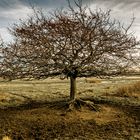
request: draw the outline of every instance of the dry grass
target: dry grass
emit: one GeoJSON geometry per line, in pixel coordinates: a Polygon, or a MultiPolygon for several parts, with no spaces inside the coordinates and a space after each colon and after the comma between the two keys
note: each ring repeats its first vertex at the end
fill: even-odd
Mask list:
{"type": "Polygon", "coordinates": [[[4,140],[12,140],[10,137],[6,136],[5,136],[1,139],[4,140]]]}
{"type": "MultiPolygon", "coordinates": [[[[95,122],[99,125],[106,124],[110,122],[117,121],[119,118],[119,120],[121,119],[117,116],[122,116],[125,114],[117,108],[112,107],[107,105],[100,105],[100,109],[101,107],[100,111],[94,112],[93,110],[92,112],[89,110],[85,108],[79,112],[78,110],[75,115],[77,115],[80,119],[84,121],[91,120],[94,118],[95,122]]],[[[123,118],[124,117],[120,118],[123,119],[123,118]]]]}
{"type": "Polygon", "coordinates": [[[101,79],[97,78],[86,78],[85,81],[87,83],[101,83],[101,79]]]}
{"type": "MultiPolygon", "coordinates": [[[[91,111],[84,107],[79,111],[75,110],[71,112],[67,112],[62,108],[53,107],[52,104],[61,104],[60,100],[69,98],[69,79],[64,80],[54,79],[45,79],[47,80],[35,81],[24,81],[18,80],[10,82],[0,82],[0,106],[15,105],[18,103],[26,101],[26,99],[32,99],[40,102],[30,102],[33,104],[27,104],[21,107],[8,108],[0,109],[0,139],[6,140],[10,140],[9,137],[13,140],[23,139],[27,140],[40,139],[45,139],[49,140],[54,139],[66,139],[70,140],[75,139],[79,140],[98,139],[96,140],[105,139],[110,139],[114,138],[118,139],[137,139],[140,137],[139,132],[140,128],[139,123],[139,104],[134,109],[134,104],[127,106],[123,106],[116,104],[110,105],[116,102],[110,102],[106,103],[100,102],[101,110],[97,112],[91,111]],[[43,100],[47,101],[51,101],[51,103],[48,102],[42,103],[43,100]],[[120,107],[128,107],[125,109],[120,107]],[[55,100],[58,102],[53,102],[55,100]]],[[[112,93],[121,94],[132,92],[139,94],[140,81],[135,84],[131,84],[138,79],[129,80],[125,79],[104,79],[99,82],[87,82],[85,78],[77,79],[77,97],[90,97],[96,96],[100,97],[104,93],[112,93]],[[129,89],[123,89],[120,85],[124,85],[129,89]]],[[[118,97],[124,103],[125,98],[118,97]]],[[[94,81],[93,78],[88,78],[89,81],[94,81]]],[[[112,100],[117,97],[110,96],[112,100]]],[[[128,99],[134,100],[134,98],[130,98],[128,99]]]]}
{"type": "MultiPolygon", "coordinates": [[[[70,87],[69,83],[69,79],[61,80],[58,78],[54,78],[56,79],[52,79],[38,80],[40,81],[34,80],[30,81],[16,80],[9,82],[0,81],[0,107],[3,106],[7,106],[12,105],[21,104],[27,100],[29,99],[39,101],[56,101],[69,98],[69,91],[70,87]]],[[[102,95],[106,93],[113,93],[118,90],[122,91],[116,94],[124,94],[124,89],[118,88],[122,85],[130,85],[135,81],[139,80],[140,78],[140,77],[132,77],[132,80],[129,76],[129,80],[127,77],[110,79],[98,79],[94,77],[90,77],[92,78],[77,78],[77,95],[75,95],[79,98],[88,97],[98,96],[102,95]]],[[[135,84],[135,89],[140,88],[138,84],[137,88],[135,84]]]]}
{"type": "MultiPolygon", "coordinates": [[[[80,111],[75,110],[75,111],[66,112],[62,109],[58,109],[50,106],[46,104],[45,106],[41,106],[36,108],[19,108],[12,110],[11,109],[7,110],[1,110],[0,115],[0,140],[5,136],[9,136],[13,140],[55,140],[53,139],[60,140],[73,140],[71,139],[80,140],[90,140],[94,139],[99,140],[103,139],[106,140],[112,140],[112,136],[119,140],[120,138],[125,139],[129,139],[129,137],[135,135],[139,136],[138,129],[138,120],[137,116],[133,113],[130,114],[134,116],[127,115],[123,110],[117,107],[101,104],[101,111],[97,112],[91,111],[84,108],[80,111]],[[135,119],[132,118],[135,117],[135,119]]],[[[131,111],[131,109],[127,112],[131,111]]]]}
{"type": "Polygon", "coordinates": [[[122,86],[117,89],[115,93],[116,96],[121,97],[134,97],[139,98],[140,96],[140,81],[136,82],[135,83],[130,85],[131,84],[123,86],[122,86]]]}

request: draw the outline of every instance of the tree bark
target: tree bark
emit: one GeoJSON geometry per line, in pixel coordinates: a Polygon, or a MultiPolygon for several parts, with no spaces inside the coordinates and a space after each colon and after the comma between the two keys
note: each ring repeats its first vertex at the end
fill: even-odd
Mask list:
{"type": "Polygon", "coordinates": [[[70,78],[70,100],[74,100],[75,99],[76,89],[76,78],[72,76],[70,78]]]}

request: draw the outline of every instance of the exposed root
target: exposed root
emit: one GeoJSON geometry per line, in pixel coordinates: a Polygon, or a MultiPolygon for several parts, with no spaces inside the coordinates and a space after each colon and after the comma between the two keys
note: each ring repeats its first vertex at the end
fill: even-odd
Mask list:
{"type": "Polygon", "coordinates": [[[91,101],[87,100],[77,99],[76,97],[76,99],[68,101],[62,101],[56,102],[50,105],[50,107],[56,108],[57,109],[61,109],[67,112],[68,111],[70,111],[79,110],[79,111],[83,109],[84,107],[93,111],[100,111],[100,106],[91,101]]]}
{"type": "Polygon", "coordinates": [[[99,107],[96,103],[95,105],[94,102],[89,101],[85,101],[81,99],[75,99],[67,103],[67,109],[70,111],[75,110],[73,109],[78,109],[79,110],[83,107],[81,106],[87,107],[91,110],[96,111],[100,111],[99,107]]]}

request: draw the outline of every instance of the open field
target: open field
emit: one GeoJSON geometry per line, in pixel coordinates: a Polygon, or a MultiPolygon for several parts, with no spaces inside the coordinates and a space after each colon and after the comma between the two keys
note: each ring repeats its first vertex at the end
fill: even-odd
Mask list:
{"type": "Polygon", "coordinates": [[[120,77],[109,79],[85,78],[77,79],[77,97],[86,100],[90,100],[95,102],[101,107],[99,112],[92,111],[83,106],[80,111],[76,110],[71,112],[67,112],[64,108],[59,108],[59,105],[68,100],[69,96],[69,79],[61,80],[57,78],[53,79],[49,79],[37,81],[35,80],[30,81],[20,80],[16,80],[11,82],[7,82],[2,80],[0,82],[0,139],[5,136],[9,137],[13,140],[74,140],[118,140],[140,140],[140,77],[120,77]]]}

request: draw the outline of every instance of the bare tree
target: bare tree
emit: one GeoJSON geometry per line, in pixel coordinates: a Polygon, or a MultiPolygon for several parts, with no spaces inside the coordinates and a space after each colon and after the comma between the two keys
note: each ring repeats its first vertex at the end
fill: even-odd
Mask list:
{"type": "Polygon", "coordinates": [[[65,10],[59,10],[52,12],[48,17],[41,11],[35,10],[33,16],[26,21],[21,21],[20,24],[15,24],[10,31],[16,37],[15,43],[10,44],[8,48],[5,48],[3,52],[5,57],[3,65],[9,72],[12,76],[12,78],[17,78],[32,77],[40,79],[63,74],[65,77],[70,78],[70,100],[74,100],[76,92],[76,77],[95,76],[107,76],[116,75],[120,74],[124,72],[131,66],[136,62],[137,56],[138,55],[134,55],[138,48],[137,46],[139,43],[136,38],[129,30],[133,23],[134,19],[133,17],[132,21],[129,26],[125,27],[118,21],[110,18],[110,10],[106,12],[102,11],[101,9],[94,11],[87,7],[82,6],[82,0],[75,1],[75,9],[68,0],[69,9],[65,10]]]}

